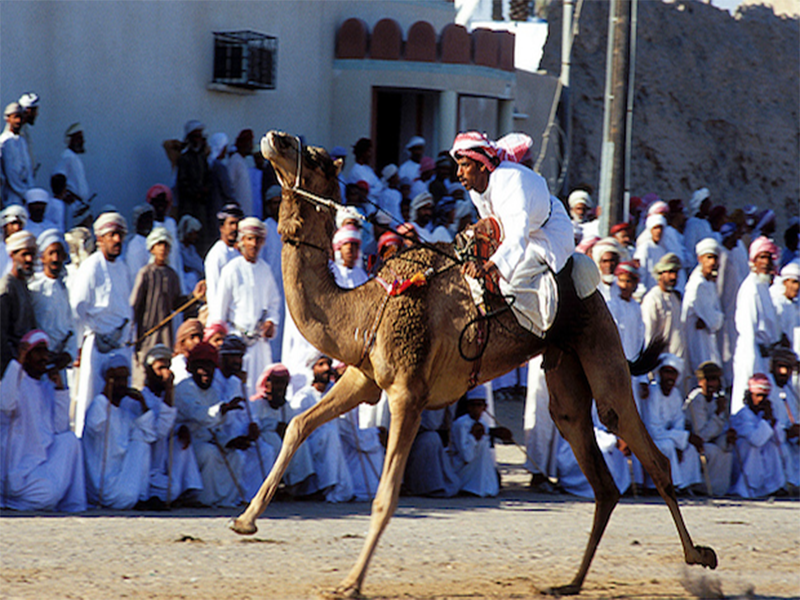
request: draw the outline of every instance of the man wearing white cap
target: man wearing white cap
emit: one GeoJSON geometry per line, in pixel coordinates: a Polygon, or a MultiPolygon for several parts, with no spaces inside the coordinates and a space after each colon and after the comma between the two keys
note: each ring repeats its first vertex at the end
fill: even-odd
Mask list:
{"type": "Polygon", "coordinates": [[[33,170],[26,140],[20,134],[24,119],[23,109],[18,102],[11,102],[4,110],[6,125],[0,137],[0,177],[4,181],[0,193],[3,207],[12,204],[24,204],[24,194],[33,184],[33,170]]]}
{"type": "Polygon", "coordinates": [[[605,237],[594,245],[591,250],[591,256],[595,262],[600,272],[601,278],[600,284],[598,288],[603,296],[607,303],[611,300],[612,295],[618,291],[614,285],[615,278],[614,274],[617,266],[622,260],[624,250],[614,237],[605,237]]]}
{"type": "Polygon", "coordinates": [[[61,229],[57,223],[49,220],[46,216],[48,205],[51,199],[49,194],[44,188],[32,188],[26,191],[24,195],[29,213],[29,218],[26,229],[37,237],[45,230],[54,228],[61,229]]]}
{"type": "Polygon", "coordinates": [[[399,171],[397,166],[393,164],[389,164],[382,169],[381,176],[381,180],[385,186],[381,193],[379,202],[381,209],[391,217],[390,225],[392,221],[396,224],[403,222],[400,206],[402,199],[402,194],[399,190],[399,171]]]}
{"type": "Polygon", "coordinates": [[[244,358],[244,370],[251,375],[247,383],[247,393],[249,397],[256,393],[256,374],[260,374],[272,361],[269,341],[275,334],[276,327],[280,320],[280,296],[271,268],[259,257],[267,234],[265,225],[256,217],[248,217],[238,223],[238,244],[241,255],[223,266],[215,299],[209,306],[209,320],[226,322],[231,332],[238,332],[249,346],[244,358]]]}
{"type": "Polygon", "coordinates": [[[580,243],[584,239],[599,235],[598,232],[599,221],[588,221],[593,207],[593,202],[589,193],[581,189],[576,189],[569,194],[568,202],[576,244],[580,243]]]}
{"type": "Polygon", "coordinates": [[[724,323],[724,316],[716,285],[719,263],[720,246],[713,237],[702,239],[696,246],[698,264],[690,275],[683,300],[681,318],[686,336],[687,362],[688,372],[693,374],[703,362],[710,361],[718,365],[722,364],[717,337],[724,323]]]}
{"type": "Polygon", "coordinates": [[[0,426],[3,448],[0,507],[18,510],[52,510],[75,512],[86,510],[86,500],[83,455],[80,442],[69,429],[70,397],[59,374],[49,378],[49,338],[41,330],[32,330],[22,338],[18,352],[18,359],[12,362],[0,386],[0,412],[3,418],[0,426]]]}
{"type": "Polygon", "coordinates": [[[426,143],[425,139],[420,136],[413,136],[404,147],[409,154],[409,159],[400,165],[398,173],[399,180],[405,178],[411,181],[416,180],[420,174],[420,162],[423,157],[426,143]]]}
{"type": "Polygon", "coordinates": [[[30,136],[30,127],[34,126],[38,115],[39,103],[40,97],[34,92],[26,92],[19,98],[18,102],[23,110],[23,123],[20,134],[25,141],[28,147],[30,162],[33,168],[32,175],[34,179],[40,165],[36,163],[33,149],[33,145],[30,136]]]}
{"type": "Polygon", "coordinates": [[[27,281],[33,276],[36,253],[36,238],[29,232],[23,230],[12,234],[6,241],[6,249],[12,261],[11,271],[0,278],[0,377],[5,372],[7,367],[16,354],[22,337],[29,331],[36,328],[36,321],[30,293],[27,287],[27,281]]]}
{"type": "Polygon", "coordinates": [[[685,415],[683,411],[684,397],[677,384],[684,368],[684,362],[677,356],[667,353],[661,355],[657,379],[650,384],[647,398],[642,400],[643,410],[643,420],[648,431],[659,450],[670,460],[672,479],[676,489],[681,490],[703,482],[698,451],[690,442],[690,435],[687,429],[685,415]]]}
{"type": "MultiPolygon", "coordinates": [[[[46,333],[50,341],[50,351],[57,356],[56,360],[63,365],[70,365],[77,357],[77,332],[73,313],[69,299],[69,293],[64,281],[66,273],[64,265],[70,261],[69,248],[63,236],[58,229],[53,228],[43,231],[37,239],[37,249],[42,268],[28,283],[28,288],[31,294],[37,326],[46,333]]],[[[64,378],[66,373],[62,371],[64,378]]]]}
{"type": "Polygon", "coordinates": [[[683,235],[686,250],[685,256],[688,260],[687,267],[692,270],[697,263],[695,252],[696,245],[704,239],[710,237],[715,238],[720,241],[717,236],[713,231],[707,218],[712,204],[709,189],[704,187],[695,191],[689,201],[689,217],[686,222],[683,235]]]}
{"type": "Polygon", "coordinates": [[[132,278],[124,261],[120,258],[123,241],[127,232],[127,224],[121,214],[114,212],[104,212],[94,222],[94,231],[99,251],[93,254],[83,262],[70,286],[70,298],[76,317],[80,348],[80,371],[76,396],[75,431],[78,436],[82,437],[85,412],[89,403],[102,390],[104,383],[100,371],[108,353],[114,350],[128,361],[127,366],[130,373],[132,350],[125,345],[131,336],[133,313],[129,303],[132,287],[132,278]]]}
{"type": "Polygon", "coordinates": [[[26,208],[20,204],[13,204],[0,211],[0,226],[2,226],[2,234],[0,237],[0,278],[11,270],[11,261],[8,255],[5,244],[8,237],[14,233],[24,228],[27,222],[28,216],[26,208]]]}
{"type": "Polygon", "coordinates": [[[85,153],[84,138],[84,132],[81,124],[76,122],[69,126],[65,133],[65,139],[67,146],[53,172],[65,174],[67,181],[67,189],[86,202],[91,195],[82,160],[79,155],[85,153]]]}
{"type": "Polygon", "coordinates": [[[282,242],[277,230],[280,204],[282,197],[282,189],[280,185],[273,185],[267,189],[264,198],[264,211],[265,217],[263,221],[267,231],[266,241],[262,250],[261,257],[269,266],[273,273],[281,301],[280,321],[277,326],[276,333],[270,342],[273,361],[282,361],[282,344],[285,319],[285,298],[282,274],[282,242]]]}
{"type": "Polygon", "coordinates": [[[787,341],[796,353],[800,354],[800,298],[798,294],[800,287],[800,260],[796,259],[783,267],[780,272],[780,278],[776,278],[769,290],[776,310],[782,334],[786,336],[787,341]]]}
{"type": "Polygon", "coordinates": [[[207,287],[206,300],[210,310],[217,300],[217,293],[220,275],[224,266],[240,254],[237,246],[238,232],[238,225],[244,215],[239,206],[235,204],[224,206],[216,215],[219,238],[209,250],[206,255],[204,263],[207,287]]]}
{"type": "Polygon", "coordinates": [[[640,282],[646,292],[653,288],[657,283],[654,272],[654,267],[662,257],[668,253],[663,241],[664,232],[667,226],[666,218],[661,214],[653,214],[647,217],[646,224],[646,228],[650,234],[650,238],[642,241],[642,243],[638,244],[634,255],[634,260],[638,260],[640,265],[640,282]]]}

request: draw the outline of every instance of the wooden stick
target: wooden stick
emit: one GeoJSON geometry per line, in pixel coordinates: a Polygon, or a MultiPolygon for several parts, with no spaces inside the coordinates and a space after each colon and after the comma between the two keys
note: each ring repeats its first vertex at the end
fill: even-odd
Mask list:
{"type": "Polygon", "coordinates": [[[135,341],[126,342],[128,346],[137,346],[145,339],[159,330],[173,319],[179,314],[201,299],[202,296],[198,297],[194,296],[191,299],[176,309],[161,321],[143,334],[135,341]]]}

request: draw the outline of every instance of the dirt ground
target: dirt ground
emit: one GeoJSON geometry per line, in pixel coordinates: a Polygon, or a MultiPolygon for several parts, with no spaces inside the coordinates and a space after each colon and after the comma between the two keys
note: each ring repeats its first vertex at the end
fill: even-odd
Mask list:
{"type": "MultiPolygon", "coordinates": [[[[5,512],[0,517],[0,599],[28,599],[301,599],[317,597],[320,591],[335,586],[353,565],[368,529],[369,503],[330,505],[319,502],[277,502],[267,508],[254,537],[240,537],[226,529],[227,519],[238,511],[186,509],[163,513],[92,511],[75,516],[5,512]]],[[[450,499],[401,498],[400,507],[378,546],[363,591],[366,597],[378,599],[443,599],[447,598],[504,599],[537,597],[549,586],[566,583],[577,568],[591,525],[593,504],[570,496],[532,493],[526,486],[528,477],[521,467],[524,456],[514,445],[497,449],[504,487],[497,499],[461,497],[450,499]]],[[[668,512],[659,498],[625,498],[613,515],[584,586],[583,598],[680,598],[711,597],[800,598],[800,501],[779,499],[754,501],[682,499],[683,513],[695,542],[716,548],[720,566],[713,572],[683,565],[679,541],[668,512]]]]}

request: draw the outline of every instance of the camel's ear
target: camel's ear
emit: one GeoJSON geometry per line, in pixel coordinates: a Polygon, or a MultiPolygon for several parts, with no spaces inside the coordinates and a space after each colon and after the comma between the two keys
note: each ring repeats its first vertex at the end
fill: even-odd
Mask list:
{"type": "Polygon", "coordinates": [[[344,162],[342,158],[339,158],[332,162],[335,168],[337,177],[340,175],[344,165],[344,162]]]}

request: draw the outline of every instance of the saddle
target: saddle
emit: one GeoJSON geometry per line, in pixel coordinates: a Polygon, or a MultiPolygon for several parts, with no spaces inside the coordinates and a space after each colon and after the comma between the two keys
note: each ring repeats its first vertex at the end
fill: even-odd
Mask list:
{"type": "MultiPolygon", "coordinates": [[[[493,217],[487,217],[468,227],[463,231],[457,234],[454,243],[456,252],[460,259],[464,261],[474,260],[482,263],[490,259],[502,242],[502,229],[498,220],[493,217]]],[[[500,289],[497,274],[486,276],[483,282],[485,291],[496,296],[500,296],[500,289]]]]}

